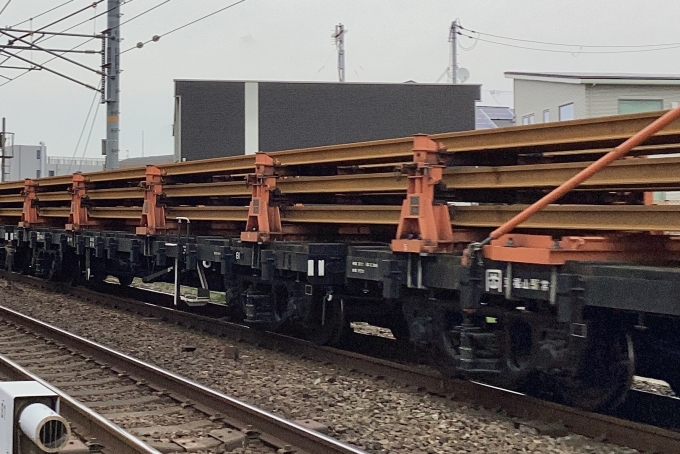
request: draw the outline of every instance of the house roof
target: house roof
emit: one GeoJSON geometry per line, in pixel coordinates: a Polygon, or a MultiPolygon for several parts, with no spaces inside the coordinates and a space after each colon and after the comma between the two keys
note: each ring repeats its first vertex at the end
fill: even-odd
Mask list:
{"type": "Polygon", "coordinates": [[[514,109],[502,106],[482,106],[478,105],[476,108],[476,129],[494,129],[500,127],[515,125],[515,120],[514,109]]]}
{"type": "Polygon", "coordinates": [[[577,84],[614,84],[637,85],[680,85],[680,75],[644,74],[612,73],[590,73],[568,72],[557,73],[555,72],[519,72],[509,71],[504,73],[507,78],[522,80],[532,80],[550,82],[568,83],[577,84]]]}

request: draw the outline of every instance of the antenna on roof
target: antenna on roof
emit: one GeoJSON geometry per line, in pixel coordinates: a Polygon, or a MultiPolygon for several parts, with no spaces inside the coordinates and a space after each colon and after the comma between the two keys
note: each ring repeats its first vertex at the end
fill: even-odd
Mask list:
{"type": "Polygon", "coordinates": [[[344,27],[341,23],[335,26],[335,32],[331,35],[338,50],[338,74],[340,82],[345,82],[345,63],[344,40],[344,35],[349,31],[344,29],[344,27]]]}
{"type": "Polygon", "coordinates": [[[470,77],[470,72],[467,68],[461,67],[456,72],[456,77],[461,84],[466,82],[470,77]]]}

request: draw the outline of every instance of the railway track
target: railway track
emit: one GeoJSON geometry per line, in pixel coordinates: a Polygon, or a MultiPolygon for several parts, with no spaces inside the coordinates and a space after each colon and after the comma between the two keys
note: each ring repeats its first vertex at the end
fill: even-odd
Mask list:
{"type": "Polygon", "coordinates": [[[72,449],[77,448],[76,452],[121,452],[136,454],[159,454],[159,451],[144,443],[129,433],[123,430],[94,411],[63,392],[55,388],[35,374],[4,355],[0,355],[0,373],[2,380],[21,381],[35,381],[51,389],[60,397],[60,414],[71,424],[72,436],[68,448],[72,449]],[[105,445],[107,450],[102,451],[105,445]],[[82,441],[87,441],[87,445],[82,441]]]}
{"type": "MultiPolygon", "coordinates": [[[[175,310],[161,305],[169,303],[168,294],[117,286],[106,287],[105,294],[81,287],[68,287],[25,276],[12,275],[11,277],[53,291],[61,291],[83,299],[215,334],[256,344],[323,362],[327,362],[375,376],[380,376],[421,388],[435,394],[449,396],[456,400],[501,410],[524,421],[540,421],[539,430],[570,432],[645,451],[664,453],[680,453],[680,435],[676,416],[680,408],[680,400],[649,393],[634,391],[617,416],[587,412],[478,383],[463,381],[444,381],[439,373],[426,369],[398,363],[353,352],[318,346],[302,340],[271,333],[252,330],[243,326],[224,322],[214,318],[175,310]],[[126,297],[110,297],[113,287],[118,294],[126,297]],[[145,299],[140,301],[132,298],[145,299]]],[[[0,277],[7,277],[7,273],[1,272],[0,277]]]]}
{"type": "MultiPolygon", "coordinates": [[[[0,350],[3,369],[10,371],[9,376],[21,375],[19,368],[24,367],[37,377],[50,383],[68,395],[68,408],[78,409],[76,416],[70,409],[65,416],[100,442],[107,453],[207,452],[248,446],[253,452],[358,454],[363,452],[301,425],[288,421],[173,374],[7,308],[0,307],[0,350]],[[106,421],[111,421],[139,439],[141,443],[106,421]],[[71,400],[77,398],[82,404],[71,400]]],[[[24,373],[24,379],[32,379],[24,373]]]]}

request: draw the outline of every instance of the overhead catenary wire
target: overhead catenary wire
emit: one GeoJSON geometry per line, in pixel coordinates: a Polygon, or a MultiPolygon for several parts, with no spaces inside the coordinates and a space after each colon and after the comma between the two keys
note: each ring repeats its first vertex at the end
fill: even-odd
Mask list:
{"type": "Polygon", "coordinates": [[[25,23],[38,18],[53,11],[74,1],[75,0],[67,0],[67,1],[63,3],[45,11],[32,17],[11,26],[10,28],[14,28],[25,23]]]}
{"type": "MultiPolygon", "coordinates": [[[[94,20],[98,17],[106,14],[114,8],[110,8],[105,11],[94,15],[93,17],[89,18],[63,30],[58,33],[64,33],[88,22],[94,20]]],[[[29,69],[22,73],[1,84],[0,83],[0,88],[19,78],[29,73],[33,69],[29,69]]],[[[80,44],[69,49],[71,51],[80,47],[94,40],[94,37],[80,44]]],[[[160,5],[158,5],[126,21],[129,22],[160,5]]],[[[53,57],[40,64],[44,65],[59,57],[53,57]]],[[[46,41],[57,35],[51,35],[42,39],[42,42],[46,41]]],[[[0,67],[11,58],[12,57],[7,57],[0,63],[0,67]]],[[[89,6],[96,9],[96,5],[104,0],[100,0],[89,6]]],[[[132,2],[134,0],[123,0],[122,5],[132,2]]],[[[59,22],[64,19],[61,19],[51,24],[59,22]]],[[[18,50],[17,55],[22,52],[18,50]]],[[[166,0],[163,4],[171,0],[166,0]]],[[[40,28],[43,29],[48,26],[40,28]]]]}
{"type": "Polygon", "coordinates": [[[470,36],[459,32],[459,35],[472,39],[492,44],[521,49],[543,52],[569,54],[575,55],[582,54],[614,54],[635,53],[661,51],[680,48],[680,43],[673,45],[668,45],[667,47],[647,48],[622,50],[604,51],[584,51],[575,49],[573,50],[568,50],[550,49],[525,46],[513,44],[490,40],[479,37],[470,36]]]}
{"type": "Polygon", "coordinates": [[[560,43],[536,40],[523,39],[482,32],[463,27],[462,25],[457,25],[460,29],[468,31],[475,34],[487,36],[495,38],[521,42],[565,47],[586,48],[645,48],[654,47],[675,46],[679,46],[680,42],[649,44],[614,45],[575,44],[560,43]]]}
{"type": "MultiPolygon", "coordinates": [[[[100,13],[96,14],[92,17],[78,23],[63,30],[58,33],[64,33],[73,29],[90,21],[96,21],[96,18],[106,14],[114,8],[110,8],[100,13]]],[[[146,10],[122,23],[118,27],[135,19],[167,3],[172,0],[165,0],[164,2],[151,8],[146,10]]],[[[46,41],[58,35],[51,35],[46,37],[43,35],[42,37],[37,39],[36,41],[42,39],[42,42],[46,41]]],[[[120,5],[128,4],[134,0],[124,0],[120,5]]],[[[27,70],[26,72],[12,78],[15,79],[24,75],[31,70],[27,70]]],[[[12,57],[8,57],[0,63],[0,66],[10,59],[12,57]]],[[[99,2],[93,3],[92,7],[96,9],[96,5],[104,0],[100,0],[99,2]]],[[[45,64],[55,59],[49,59],[41,64],[45,64]]],[[[70,51],[80,46],[80,45],[70,49],[70,51]]],[[[5,84],[1,84],[0,87],[4,86],[7,82],[5,84]]],[[[19,51],[17,54],[21,53],[23,51],[19,51]]],[[[33,33],[40,33],[37,31],[33,33]]],[[[46,28],[45,26],[40,29],[46,28]]],[[[91,39],[86,42],[92,41],[91,39]]]]}
{"type": "Polygon", "coordinates": [[[78,167],[78,171],[80,171],[82,167],[83,163],[84,156],[88,146],[89,146],[90,139],[94,128],[101,103],[97,103],[97,104],[90,128],[86,142],[81,155],[81,159],[80,163],[78,167]]]}
{"type": "Polygon", "coordinates": [[[240,0],[206,15],[194,20],[162,34],[156,35],[150,39],[146,41],[141,43],[141,47],[139,44],[135,46],[129,48],[121,52],[122,54],[134,49],[140,48],[144,45],[153,42],[158,41],[161,37],[166,36],[183,29],[194,24],[217,14],[240,4],[245,2],[247,0],[240,0]]]}
{"type": "Polygon", "coordinates": [[[122,22],[118,27],[119,27],[132,21],[156,9],[170,2],[172,0],[166,0],[161,3],[150,8],[138,14],[127,20],[122,22]]]}
{"type": "MultiPolygon", "coordinates": [[[[39,34],[40,31],[45,29],[74,16],[82,12],[94,7],[105,0],[97,0],[90,5],[75,12],[70,14],[50,23],[50,24],[43,26],[31,33],[23,35],[22,38],[29,36],[33,37],[37,33],[39,34]]],[[[42,40],[43,42],[48,40],[52,38],[57,35],[51,35],[47,37],[43,36],[38,38],[34,40],[34,42],[42,40]]],[[[61,32],[62,33],[66,32],[93,19],[91,18],[87,20],[66,29],[61,32]]],[[[8,61],[12,57],[6,57],[0,64],[1,65],[8,61]]],[[[21,51],[16,53],[19,54],[23,52],[21,51]]],[[[107,10],[103,15],[110,10],[107,10]]],[[[133,0],[127,0],[128,2],[133,0]]],[[[30,22],[33,19],[29,19],[30,22]]]]}
{"type": "MultiPolygon", "coordinates": [[[[77,154],[77,152],[80,146],[81,141],[89,120],[96,101],[98,97],[98,93],[95,93],[91,103],[88,110],[86,118],[77,141],[77,143],[72,156],[71,163],[70,161],[66,174],[70,173],[70,170],[73,163],[77,154]]],[[[101,80],[100,82],[97,88],[101,88],[101,80]]]]}
{"type": "Polygon", "coordinates": [[[8,7],[12,0],[7,0],[7,1],[5,5],[0,11],[0,15],[4,12],[7,7],[8,7]]]}
{"type": "MultiPolygon", "coordinates": [[[[0,88],[6,85],[28,73],[32,71],[34,69],[29,69],[24,72],[14,77],[10,80],[0,84],[0,88]]],[[[90,38],[84,42],[77,45],[69,49],[70,50],[74,50],[94,40],[96,38],[90,38]]],[[[59,57],[53,57],[40,64],[44,65],[51,62],[52,61],[57,59],[59,57]]],[[[0,62],[0,67],[2,64],[2,62],[0,62]]]]}

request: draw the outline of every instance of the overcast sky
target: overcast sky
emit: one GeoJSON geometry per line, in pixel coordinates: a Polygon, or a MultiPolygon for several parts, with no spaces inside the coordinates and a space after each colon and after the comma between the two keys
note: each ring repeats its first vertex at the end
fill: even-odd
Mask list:
{"type": "MultiPolygon", "coordinates": [[[[680,42],[677,20],[680,15],[680,2],[674,0],[461,0],[246,0],[245,2],[173,34],[122,55],[121,102],[121,158],[141,156],[143,130],[145,155],[172,154],[173,79],[275,80],[286,81],[337,81],[336,52],[330,36],[336,24],[342,22],[349,31],[345,41],[348,82],[436,82],[449,63],[450,47],[448,37],[451,21],[457,18],[469,30],[518,39],[588,45],[634,45],[680,42]]],[[[75,148],[95,92],[44,71],[34,71],[0,87],[0,116],[7,117],[8,130],[16,133],[16,144],[35,144],[44,140],[51,156],[101,157],[101,140],[105,135],[105,106],[99,106],[88,148],[83,147],[90,127],[88,123],[80,148],[75,148]]],[[[575,48],[549,47],[554,50],[576,51],[564,53],[532,51],[461,37],[461,44],[472,50],[459,50],[459,65],[468,69],[472,75],[467,83],[482,84],[484,104],[512,106],[512,81],[504,78],[504,71],[573,71],[680,74],[680,47],[662,51],[609,54],[587,54],[575,48]]],[[[158,4],[158,8],[122,26],[123,50],[232,3],[228,0],[131,0],[122,7],[124,21],[158,4]]],[[[12,26],[69,0],[12,0],[0,17],[0,25],[12,26]]],[[[72,0],[67,4],[32,21],[36,29],[90,4],[94,0],[72,0]]],[[[98,76],[67,63],[51,62],[49,67],[96,86],[99,81],[98,76]]],[[[57,32],[95,15],[92,8],[49,29],[57,32]]],[[[103,16],[71,31],[83,33],[99,32],[107,26],[103,16]]],[[[57,38],[46,42],[53,48],[68,48],[80,43],[77,38],[57,38]]],[[[85,55],[75,58],[94,67],[100,64],[98,55],[85,55]]],[[[21,73],[15,70],[0,69],[0,84],[21,73]]],[[[49,57],[37,52],[23,54],[41,63],[49,57]]],[[[540,47],[523,41],[503,41],[508,44],[540,47]]],[[[96,13],[106,11],[106,1],[97,6],[96,13]]],[[[494,36],[480,35],[488,41],[501,41],[494,36]]],[[[26,65],[20,61],[11,60],[5,64],[26,65]]],[[[94,41],[82,48],[98,48],[94,41]]],[[[0,10],[8,2],[0,0],[0,10]]]]}

